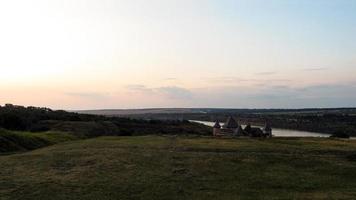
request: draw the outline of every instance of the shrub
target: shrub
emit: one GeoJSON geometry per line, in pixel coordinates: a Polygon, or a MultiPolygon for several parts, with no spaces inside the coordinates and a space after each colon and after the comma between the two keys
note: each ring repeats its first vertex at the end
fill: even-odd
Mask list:
{"type": "Polygon", "coordinates": [[[345,132],[347,131],[343,130],[337,130],[339,131],[335,131],[330,137],[337,138],[350,138],[350,135],[345,132]]]}

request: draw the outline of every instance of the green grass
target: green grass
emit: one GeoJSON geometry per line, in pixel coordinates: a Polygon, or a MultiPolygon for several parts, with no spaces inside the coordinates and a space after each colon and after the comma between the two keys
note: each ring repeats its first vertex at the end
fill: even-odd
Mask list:
{"type": "Polygon", "coordinates": [[[19,132],[0,129],[0,153],[32,150],[43,147],[58,143],[76,139],[78,138],[68,133],[56,131],[43,132],[39,133],[25,132],[19,132]]]}
{"type": "Polygon", "coordinates": [[[85,140],[79,140],[66,142],[24,153],[0,156],[0,200],[17,199],[135,199],[314,199],[356,199],[356,141],[331,139],[311,138],[233,139],[218,139],[206,137],[141,136],[135,137],[103,137],[85,140]]]}

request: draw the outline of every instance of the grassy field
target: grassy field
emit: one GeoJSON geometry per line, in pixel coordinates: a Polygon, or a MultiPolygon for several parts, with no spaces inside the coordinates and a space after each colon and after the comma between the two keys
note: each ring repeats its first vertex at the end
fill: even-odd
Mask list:
{"type": "Polygon", "coordinates": [[[135,137],[103,137],[91,139],[70,141],[24,153],[0,156],[0,200],[27,199],[129,199],[286,199],[356,199],[356,141],[348,140],[309,138],[237,139],[217,139],[205,137],[143,136],[135,137]]]}

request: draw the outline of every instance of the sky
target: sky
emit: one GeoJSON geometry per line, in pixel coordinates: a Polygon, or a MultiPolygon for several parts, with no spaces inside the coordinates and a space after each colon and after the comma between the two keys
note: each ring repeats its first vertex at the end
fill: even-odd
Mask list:
{"type": "Polygon", "coordinates": [[[84,109],[190,107],[248,108],[298,108],[321,107],[356,107],[356,0],[148,0],[0,0],[0,105],[7,103],[48,107],[55,109],[84,109]]]}

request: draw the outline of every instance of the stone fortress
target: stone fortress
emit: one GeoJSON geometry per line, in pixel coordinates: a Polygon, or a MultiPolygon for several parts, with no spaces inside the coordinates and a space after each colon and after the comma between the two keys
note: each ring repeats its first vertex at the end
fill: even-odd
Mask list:
{"type": "Polygon", "coordinates": [[[223,126],[221,126],[219,121],[216,121],[213,127],[213,135],[216,136],[225,136],[244,137],[242,136],[249,137],[272,137],[272,129],[269,123],[266,123],[263,129],[254,127],[251,126],[251,124],[247,124],[247,126],[243,129],[241,125],[239,125],[237,121],[234,117],[230,116],[229,116],[226,122],[223,126]]]}

